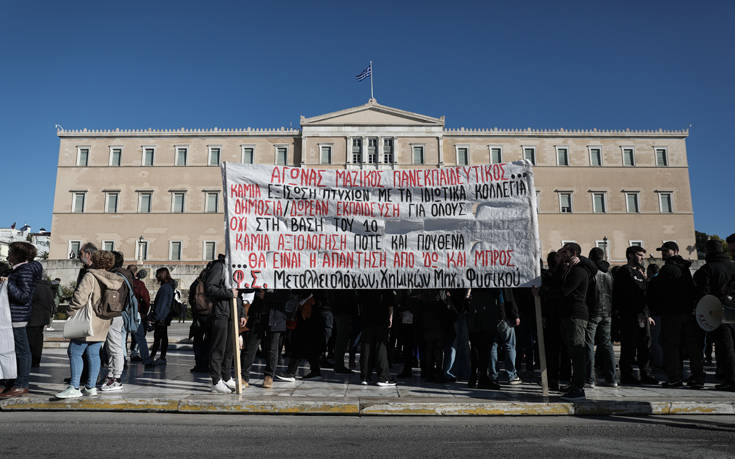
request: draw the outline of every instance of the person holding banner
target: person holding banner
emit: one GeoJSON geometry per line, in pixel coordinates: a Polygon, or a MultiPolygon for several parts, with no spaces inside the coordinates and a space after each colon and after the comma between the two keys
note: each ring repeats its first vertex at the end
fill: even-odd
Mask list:
{"type": "Polygon", "coordinates": [[[266,364],[264,372],[263,388],[271,388],[278,364],[281,345],[282,334],[286,332],[286,303],[288,299],[287,291],[283,290],[267,292],[261,288],[255,292],[255,297],[247,312],[247,324],[248,330],[244,334],[244,351],[241,355],[243,381],[249,383],[249,370],[255,358],[258,347],[263,342],[266,354],[266,364]]]}
{"type": "MultiPolygon", "coordinates": [[[[213,303],[213,318],[211,329],[210,367],[212,382],[212,392],[230,394],[237,386],[232,374],[232,368],[235,349],[235,343],[232,320],[237,318],[231,317],[232,301],[238,294],[237,288],[228,288],[224,254],[220,254],[217,259],[208,265],[205,280],[205,294],[213,303]]],[[[240,303],[238,301],[238,314],[240,318],[240,327],[244,327],[246,320],[240,303]]]]}
{"type": "MultiPolygon", "coordinates": [[[[697,293],[697,298],[701,299],[704,295],[713,295],[726,305],[733,300],[726,297],[735,293],[735,262],[724,253],[721,241],[713,240],[708,240],[705,245],[706,255],[705,259],[706,263],[696,271],[693,278],[697,293]]],[[[716,390],[735,391],[735,324],[723,323],[715,331],[715,338],[718,351],[719,364],[723,373],[723,383],[716,385],[716,390]]],[[[703,386],[703,381],[690,380],[688,386],[703,386]]]]}

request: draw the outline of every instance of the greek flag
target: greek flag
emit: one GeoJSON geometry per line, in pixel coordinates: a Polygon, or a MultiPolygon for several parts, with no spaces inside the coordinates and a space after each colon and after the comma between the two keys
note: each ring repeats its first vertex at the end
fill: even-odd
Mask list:
{"type": "Polygon", "coordinates": [[[361,73],[355,76],[358,81],[362,81],[367,78],[371,76],[372,70],[372,68],[370,64],[369,66],[364,69],[361,73]]]}

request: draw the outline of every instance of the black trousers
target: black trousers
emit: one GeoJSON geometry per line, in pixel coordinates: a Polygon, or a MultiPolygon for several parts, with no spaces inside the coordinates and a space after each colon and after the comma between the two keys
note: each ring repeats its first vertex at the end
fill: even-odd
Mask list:
{"type": "Polygon", "coordinates": [[[211,334],[210,360],[209,364],[211,377],[214,385],[221,379],[225,381],[229,380],[232,376],[232,371],[235,341],[234,339],[233,324],[231,320],[226,318],[216,318],[212,321],[211,334]]]}
{"type": "Polygon", "coordinates": [[[36,367],[40,365],[43,347],[43,336],[44,326],[27,326],[26,329],[29,341],[31,353],[31,363],[32,367],[36,367]]]}
{"type": "Polygon", "coordinates": [[[167,331],[168,327],[165,323],[161,324],[157,322],[154,328],[154,342],[151,348],[150,353],[150,359],[153,360],[160,347],[160,358],[165,361],[168,345],[168,335],[167,331]]]}
{"type": "Polygon", "coordinates": [[[198,318],[196,319],[197,325],[193,331],[193,348],[195,359],[195,368],[202,370],[209,368],[210,340],[211,331],[210,330],[211,324],[210,320],[198,318]]]}
{"type": "Polygon", "coordinates": [[[704,383],[705,376],[703,365],[704,332],[697,326],[695,317],[690,314],[674,314],[662,316],[662,343],[664,354],[664,365],[668,382],[683,381],[683,359],[682,348],[686,349],[689,355],[690,369],[690,379],[697,382],[704,383]]]}
{"type": "Polygon", "coordinates": [[[491,345],[495,339],[495,332],[485,331],[483,332],[469,332],[470,350],[470,374],[469,381],[473,382],[477,381],[481,382],[485,382],[489,381],[488,369],[489,367],[491,345]]]}
{"type": "Polygon", "coordinates": [[[372,369],[371,362],[372,358],[378,377],[380,381],[388,380],[390,376],[387,351],[388,329],[386,326],[371,326],[363,329],[361,339],[361,354],[360,358],[361,378],[366,381],[369,377],[372,369]]]}
{"type": "Polygon", "coordinates": [[[720,351],[717,356],[718,364],[722,370],[724,382],[728,383],[735,384],[735,324],[723,324],[714,332],[715,338],[716,348],[720,351]],[[722,363],[718,360],[722,359],[722,363]]]}
{"type": "Polygon", "coordinates": [[[544,318],[544,339],[546,358],[548,382],[558,384],[560,377],[560,372],[562,357],[567,355],[563,348],[561,337],[561,328],[559,318],[555,316],[544,318]]]}
{"type": "Polygon", "coordinates": [[[443,374],[443,361],[444,341],[440,335],[433,334],[428,336],[423,337],[420,355],[421,374],[422,378],[438,380],[442,378],[443,374]]]}
{"type": "Polygon", "coordinates": [[[637,359],[640,375],[642,378],[650,374],[650,358],[649,354],[650,342],[650,326],[646,320],[644,327],[640,327],[639,321],[637,316],[623,316],[620,321],[621,339],[621,351],[619,365],[621,379],[630,378],[633,376],[633,364],[637,359]]]}
{"type": "Polygon", "coordinates": [[[345,368],[344,363],[344,356],[350,345],[350,337],[352,336],[353,320],[353,315],[341,314],[336,316],[335,315],[336,329],[336,336],[334,346],[334,365],[335,369],[341,369],[345,368]]]}
{"type": "Polygon", "coordinates": [[[268,330],[266,326],[260,326],[256,325],[249,331],[244,334],[243,337],[245,348],[241,354],[242,376],[245,381],[249,381],[249,371],[251,366],[255,359],[258,347],[262,341],[264,343],[266,362],[264,375],[274,377],[278,365],[281,343],[281,332],[275,332],[268,330]]]}

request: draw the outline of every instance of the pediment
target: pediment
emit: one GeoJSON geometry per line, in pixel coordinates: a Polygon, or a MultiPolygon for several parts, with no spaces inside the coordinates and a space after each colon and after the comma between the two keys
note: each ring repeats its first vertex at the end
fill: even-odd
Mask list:
{"type": "Polygon", "coordinates": [[[444,126],[444,117],[436,118],[381,105],[373,99],[366,104],[339,111],[307,118],[301,117],[301,126],[336,126],[340,125],[349,126],[389,126],[393,125],[406,126],[444,126]]]}

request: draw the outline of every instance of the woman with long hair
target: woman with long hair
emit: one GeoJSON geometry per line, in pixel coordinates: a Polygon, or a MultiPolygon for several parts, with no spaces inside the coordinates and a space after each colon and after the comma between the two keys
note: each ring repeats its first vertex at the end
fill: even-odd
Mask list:
{"type": "MultiPolygon", "coordinates": [[[[97,395],[96,385],[100,369],[100,350],[106,339],[112,320],[99,318],[92,307],[91,322],[93,332],[92,336],[70,340],[67,352],[70,361],[71,375],[69,387],[55,396],[60,399],[77,398],[83,395],[92,396],[97,395]],[[88,374],[84,388],[80,391],[81,378],[84,365],[82,357],[87,354],[88,374]]],[[[70,315],[74,315],[87,306],[89,301],[94,305],[101,301],[104,289],[119,290],[123,281],[119,276],[108,271],[114,266],[115,259],[113,254],[108,251],[94,251],[91,256],[91,266],[86,272],[77,286],[69,306],[70,315]]]]}
{"type": "Polygon", "coordinates": [[[168,268],[163,267],[156,270],[156,280],[160,283],[160,287],[156,294],[150,319],[154,332],[154,342],[151,349],[150,359],[153,359],[160,348],[160,358],[153,362],[158,365],[166,365],[166,355],[168,344],[168,339],[167,328],[171,320],[171,307],[174,296],[175,282],[171,277],[168,268]]]}

